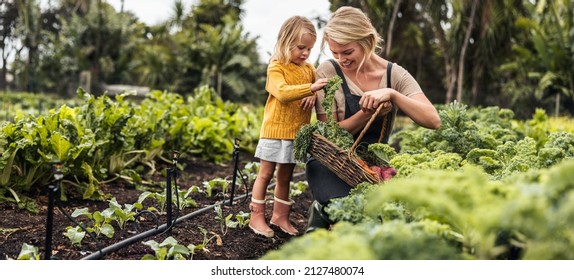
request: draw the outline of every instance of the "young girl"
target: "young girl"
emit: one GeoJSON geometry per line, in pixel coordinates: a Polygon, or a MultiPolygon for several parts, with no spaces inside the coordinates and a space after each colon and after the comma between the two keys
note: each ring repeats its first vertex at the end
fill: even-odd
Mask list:
{"type": "Polygon", "coordinates": [[[277,166],[276,183],[274,192],[273,213],[270,223],[277,226],[286,233],[292,235],[298,235],[298,230],[289,222],[289,215],[293,202],[289,197],[289,187],[295,165],[293,146],[293,140],[298,130],[305,124],[310,122],[311,113],[316,101],[316,92],[326,85],[328,79],[316,79],[315,68],[307,62],[310,52],[316,41],[316,33],[314,25],[306,17],[294,16],[284,22],[279,32],[277,42],[267,70],[267,79],[266,90],[269,94],[265,107],[259,142],[254,156],[260,159],[260,169],[253,186],[252,199],[250,206],[251,216],[249,226],[255,233],[270,237],[274,237],[274,232],[267,223],[265,217],[265,198],[267,187],[272,179],[277,166]]]}

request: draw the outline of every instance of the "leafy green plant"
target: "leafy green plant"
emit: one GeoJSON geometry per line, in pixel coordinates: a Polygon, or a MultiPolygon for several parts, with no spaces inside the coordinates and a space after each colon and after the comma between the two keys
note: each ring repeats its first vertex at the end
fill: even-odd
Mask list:
{"type": "Polygon", "coordinates": [[[111,223],[115,218],[113,209],[109,208],[102,211],[94,211],[92,214],[87,207],[74,210],[74,212],[70,215],[73,217],[85,216],[91,220],[91,226],[86,227],[87,230],[94,233],[97,238],[102,234],[111,239],[115,233],[115,231],[111,223]]]}
{"type": "Polygon", "coordinates": [[[326,112],[327,116],[327,122],[317,121],[303,126],[297,133],[294,140],[294,151],[296,159],[304,162],[309,158],[307,153],[311,142],[312,133],[317,132],[322,135],[338,147],[344,150],[348,150],[354,142],[353,136],[346,130],[342,128],[333,120],[333,108],[334,94],[342,83],[341,77],[337,76],[330,78],[324,90],[325,96],[322,102],[322,105],[326,112]]]}
{"type": "Polygon", "coordinates": [[[193,208],[197,207],[197,203],[194,199],[189,196],[194,193],[200,193],[201,191],[198,186],[192,186],[186,190],[179,190],[178,192],[179,204],[179,209],[182,210],[186,208],[193,208]]]}
{"type": "Polygon", "coordinates": [[[63,235],[67,237],[71,242],[72,245],[75,246],[81,247],[82,240],[83,240],[86,234],[86,232],[79,226],[74,227],[70,226],[68,226],[67,228],[66,226],[66,231],[63,235]]]}
{"type": "Polygon", "coordinates": [[[24,243],[20,252],[17,258],[17,260],[39,260],[41,259],[41,255],[39,253],[39,249],[35,246],[24,243]]]}
{"type": "Polygon", "coordinates": [[[289,197],[294,197],[298,196],[307,191],[308,187],[308,185],[307,181],[300,181],[296,182],[290,182],[290,186],[289,191],[290,192],[289,197]]]}
{"type": "Polygon", "coordinates": [[[216,205],[214,208],[216,215],[215,219],[219,222],[220,228],[222,235],[226,235],[228,229],[231,228],[236,228],[238,224],[238,222],[232,220],[233,215],[232,213],[224,217],[222,212],[221,205],[216,205]]]}
{"type": "Polygon", "coordinates": [[[185,260],[190,254],[190,249],[187,247],[178,243],[172,236],[169,236],[160,243],[154,240],[142,242],[142,244],[149,246],[155,253],[155,255],[147,254],[142,257],[142,260],[185,260]]]}
{"type": "Polygon", "coordinates": [[[127,222],[131,221],[135,221],[135,217],[137,214],[138,207],[140,211],[139,205],[129,204],[124,204],[124,207],[118,203],[114,197],[109,202],[110,209],[114,212],[115,219],[120,229],[124,229],[127,222]]]}
{"type": "MultiPolygon", "coordinates": [[[[149,176],[156,172],[156,160],[164,160],[163,153],[169,150],[184,150],[191,154],[219,162],[230,158],[233,150],[232,139],[242,135],[242,143],[253,144],[258,139],[257,128],[260,124],[259,111],[222,101],[209,87],[202,87],[186,100],[181,95],[159,91],[151,92],[143,101],[135,103],[126,99],[127,94],[118,95],[114,98],[104,95],[97,97],[78,88],[77,95],[83,101],[77,105],[62,105],[42,115],[23,115],[12,122],[2,122],[0,126],[0,201],[18,203],[20,207],[34,211],[33,200],[25,198],[27,194],[36,193],[32,188],[45,185],[51,180],[49,162],[56,160],[62,162],[64,178],[62,182],[60,199],[64,201],[70,196],[88,199],[104,200],[105,196],[99,185],[121,178],[137,184],[148,183],[143,176],[149,176]]],[[[192,201],[186,201],[185,205],[192,205],[192,201]]],[[[255,148],[247,145],[246,150],[255,148]]]]}
{"type": "Polygon", "coordinates": [[[187,246],[190,251],[191,257],[192,260],[196,252],[201,251],[209,251],[207,247],[208,244],[216,237],[218,241],[218,245],[222,243],[220,236],[212,232],[212,236],[208,237],[209,232],[204,228],[202,227],[198,227],[203,236],[203,238],[202,243],[197,245],[191,244],[187,246]]]}
{"type": "Polygon", "coordinates": [[[208,197],[212,197],[214,195],[213,193],[214,191],[218,191],[223,194],[225,194],[231,182],[232,181],[222,178],[214,178],[214,179],[207,181],[203,182],[203,186],[205,191],[208,197]]]}
{"type": "Polygon", "coordinates": [[[239,228],[243,228],[247,226],[249,224],[250,220],[250,213],[246,213],[246,212],[241,211],[235,215],[235,217],[237,221],[237,225],[239,228]]]}

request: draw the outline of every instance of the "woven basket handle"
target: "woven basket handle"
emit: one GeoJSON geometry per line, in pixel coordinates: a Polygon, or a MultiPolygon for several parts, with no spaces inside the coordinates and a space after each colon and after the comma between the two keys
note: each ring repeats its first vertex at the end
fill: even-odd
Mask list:
{"type": "MultiPolygon", "coordinates": [[[[357,147],[364,135],[377,116],[378,116],[380,112],[384,106],[384,103],[381,103],[372,116],[368,122],[362,130],[360,134],[354,143],[351,147],[348,154],[349,158],[352,158],[357,147]]],[[[386,122],[386,120],[387,114],[384,117],[386,122]]]]}

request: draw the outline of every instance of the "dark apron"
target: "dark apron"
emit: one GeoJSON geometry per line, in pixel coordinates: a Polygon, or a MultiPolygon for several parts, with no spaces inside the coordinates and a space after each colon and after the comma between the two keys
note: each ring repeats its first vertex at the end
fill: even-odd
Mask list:
{"type": "MultiPolygon", "coordinates": [[[[352,187],[341,179],[334,173],[315,159],[311,157],[306,165],[306,175],[308,184],[312,192],[314,199],[321,204],[326,205],[330,199],[344,197],[348,195],[352,187]]],[[[383,116],[377,116],[362,138],[357,149],[366,149],[370,144],[379,142],[380,134],[384,125],[385,127],[385,135],[380,143],[388,143],[393,120],[396,111],[394,107],[389,113],[391,117],[386,119],[386,124],[383,116]]],[[[330,60],[337,72],[343,81],[342,85],[345,96],[345,120],[360,110],[359,101],[361,97],[356,95],[352,95],[342,72],[339,66],[334,60],[330,60]]],[[[391,75],[392,63],[389,61],[387,71],[387,87],[391,86],[391,75]]],[[[360,132],[353,136],[356,141],[360,132]]]]}

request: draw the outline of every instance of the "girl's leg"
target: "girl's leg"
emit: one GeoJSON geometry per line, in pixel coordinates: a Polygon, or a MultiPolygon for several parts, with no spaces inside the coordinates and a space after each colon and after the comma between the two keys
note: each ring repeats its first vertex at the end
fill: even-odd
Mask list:
{"type": "Polygon", "coordinates": [[[274,193],[275,193],[273,213],[271,220],[271,224],[278,226],[283,231],[291,235],[298,235],[298,230],[289,222],[289,216],[292,204],[295,203],[289,197],[289,189],[295,164],[278,164],[277,173],[277,180],[274,193]]]}
{"type": "Polygon", "coordinates": [[[267,224],[265,216],[265,196],[267,188],[274,174],[276,163],[262,160],[260,162],[260,169],[253,186],[252,196],[252,200],[249,206],[251,211],[250,221],[249,226],[255,233],[263,235],[267,237],[274,237],[274,232],[267,224]]]}
{"type": "Polygon", "coordinates": [[[275,197],[279,198],[283,200],[289,200],[289,192],[290,184],[295,166],[295,164],[283,164],[279,163],[277,166],[277,177],[275,189],[274,191],[275,197]]]}
{"type": "Polygon", "coordinates": [[[270,183],[273,178],[275,170],[276,164],[277,163],[264,160],[260,160],[260,166],[259,171],[254,183],[252,193],[252,198],[259,200],[265,200],[265,195],[267,191],[267,187],[270,183]]]}

